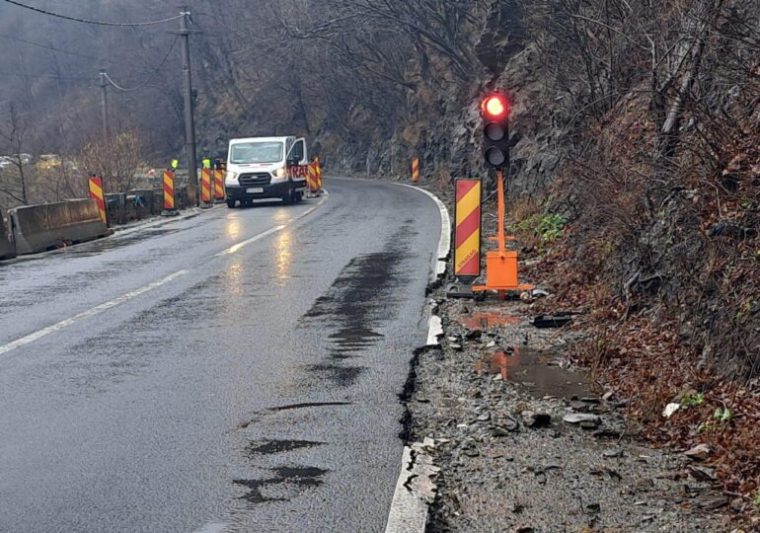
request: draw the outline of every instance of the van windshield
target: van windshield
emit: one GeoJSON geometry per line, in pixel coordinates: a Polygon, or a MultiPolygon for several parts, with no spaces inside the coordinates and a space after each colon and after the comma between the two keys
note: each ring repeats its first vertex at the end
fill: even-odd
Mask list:
{"type": "Polygon", "coordinates": [[[235,164],[268,163],[275,163],[283,160],[283,151],[284,147],[283,142],[273,141],[267,142],[246,142],[233,144],[231,147],[230,158],[230,163],[235,164]]]}

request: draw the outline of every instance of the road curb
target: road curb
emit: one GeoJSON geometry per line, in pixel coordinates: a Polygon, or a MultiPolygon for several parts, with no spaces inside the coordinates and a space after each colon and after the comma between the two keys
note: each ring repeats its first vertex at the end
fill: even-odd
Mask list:
{"type": "MultiPolygon", "coordinates": [[[[396,486],[388,517],[385,533],[425,533],[429,509],[435,498],[437,490],[435,479],[440,469],[434,465],[433,457],[426,452],[435,447],[435,442],[427,437],[422,443],[416,442],[404,447],[400,474],[396,486]]],[[[438,304],[432,299],[429,304],[431,315],[428,325],[427,343],[415,353],[440,348],[441,338],[444,334],[441,317],[436,314],[438,304]]],[[[415,356],[410,374],[410,381],[414,380],[414,368],[417,357],[415,356]]]]}
{"type": "Polygon", "coordinates": [[[404,447],[401,473],[398,480],[385,531],[387,533],[413,533],[424,532],[426,527],[429,507],[433,501],[437,490],[433,479],[441,469],[433,465],[432,457],[426,453],[428,448],[434,446],[432,439],[425,439],[425,443],[415,443],[404,447]]]}
{"type": "MultiPolygon", "coordinates": [[[[400,473],[389,512],[385,533],[423,533],[426,528],[429,509],[435,498],[437,488],[434,480],[440,469],[434,465],[433,459],[426,451],[434,446],[434,441],[426,438],[424,443],[415,442],[404,447],[400,473]]],[[[430,280],[429,290],[434,289],[446,273],[447,265],[451,247],[451,219],[445,204],[434,194],[417,186],[396,183],[399,185],[419,191],[425,194],[435,202],[439,209],[441,220],[441,231],[435,263],[430,280]]],[[[423,350],[440,348],[440,339],[444,333],[441,317],[436,314],[436,303],[431,300],[427,340],[423,350]]]]}

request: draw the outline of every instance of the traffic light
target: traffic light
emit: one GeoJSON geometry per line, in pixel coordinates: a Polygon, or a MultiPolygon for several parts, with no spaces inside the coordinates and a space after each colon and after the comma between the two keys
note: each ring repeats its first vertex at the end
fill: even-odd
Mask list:
{"type": "Polygon", "coordinates": [[[502,93],[494,92],[485,96],[481,103],[481,115],[484,121],[484,156],[487,163],[494,168],[503,169],[509,165],[509,123],[510,104],[508,98],[502,93]]]}

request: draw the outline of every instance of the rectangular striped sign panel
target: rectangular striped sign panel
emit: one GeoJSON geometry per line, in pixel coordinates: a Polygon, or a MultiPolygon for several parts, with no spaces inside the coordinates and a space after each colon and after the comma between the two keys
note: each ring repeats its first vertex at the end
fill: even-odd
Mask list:
{"type": "Polygon", "coordinates": [[[318,175],[317,164],[318,163],[314,162],[308,165],[307,182],[307,186],[310,192],[315,192],[319,190],[317,185],[318,179],[318,175]]]}
{"type": "Polygon", "coordinates": [[[202,168],[201,191],[201,201],[207,204],[212,202],[211,183],[211,168],[202,168]]]}
{"type": "Polygon", "coordinates": [[[321,191],[323,187],[322,178],[322,168],[319,156],[315,157],[315,166],[317,173],[317,188],[320,192],[321,191]]]}
{"type": "Polygon", "coordinates": [[[175,172],[167,170],[163,172],[164,194],[164,209],[167,211],[175,211],[175,197],[174,182],[175,172]]]}
{"type": "Polygon", "coordinates": [[[225,199],[224,180],[224,175],[222,169],[215,169],[214,172],[214,183],[215,199],[218,201],[222,201],[225,199]]]}
{"type": "Polygon", "coordinates": [[[478,277],[481,272],[480,260],[481,250],[481,181],[477,179],[456,179],[455,232],[454,273],[456,277],[478,277]]]}
{"type": "Polygon", "coordinates": [[[102,177],[93,176],[88,179],[88,185],[90,197],[96,202],[100,219],[105,224],[107,224],[107,216],[102,177]]]}

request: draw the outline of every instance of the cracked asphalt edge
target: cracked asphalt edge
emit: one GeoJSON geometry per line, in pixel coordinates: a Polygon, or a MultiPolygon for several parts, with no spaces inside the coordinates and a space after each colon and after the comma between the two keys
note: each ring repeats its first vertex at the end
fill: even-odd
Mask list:
{"type": "MultiPolygon", "coordinates": [[[[435,479],[440,469],[434,465],[432,457],[427,451],[435,447],[435,442],[427,437],[424,442],[409,443],[409,427],[411,423],[411,415],[407,407],[407,403],[413,393],[416,376],[415,370],[419,356],[423,351],[441,349],[440,340],[444,333],[441,318],[437,314],[437,306],[433,300],[428,304],[430,316],[428,324],[428,333],[426,345],[416,350],[410,365],[410,371],[404,390],[400,397],[405,409],[405,413],[402,422],[404,429],[401,436],[405,443],[402,456],[400,475],[397,482],[386,525],[386,533],[422,533],[426,529],[429,509],[435,498],[437,489],[435,479]]],[[[443,202],[431,192],[415,186],[399,184],[424,193],[434,201],[439,208],[441,219],[441,234],[428,288],[428,294],[438,287],[446,273],[448,259],[451,247],[451,222],[448,210],[443,202]]]]}

